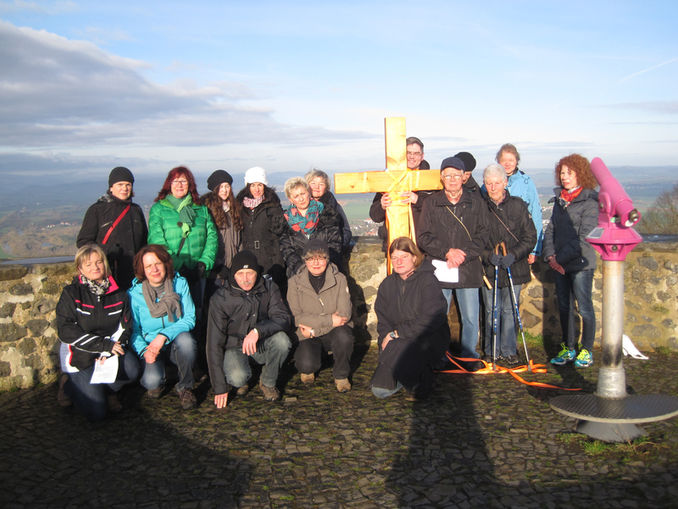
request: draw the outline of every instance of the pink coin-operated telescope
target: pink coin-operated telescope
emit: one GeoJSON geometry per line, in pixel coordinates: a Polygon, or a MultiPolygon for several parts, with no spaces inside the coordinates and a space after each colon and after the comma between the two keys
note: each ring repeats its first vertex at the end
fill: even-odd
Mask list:
{"type": "Polygon", "coordinates": [[[550,400],[551,407],[558,412],[578,419],[577,430],[599,440],[616,442],[632,440],[646,433],[636,423],[658,421],[678,415],[678,398],[664,395],[627,395],[622,346],[624,315],[624,265],[626,257],[643,238],[632,228],[640,219],[640,214],[634,207],[632,201],[599,157],[591,160],[591,168],[600,186],[598,226],[587,236],[587,240],[601,256],[603,263],[602,338],[602,358],[596,393],[556,397],[550,400]]]}
{"type": "Polygon", "coordinates": [[[641,236],[632,227],[640,220],[641,215],[633,205],[632,201],[619,183],[613,176],[601,159],[596,157],[591,162],[591,169],[600,185],[599,198],[599,214],[598,227],[589,234],[587,239],[600,254],[604,261],[624,261],[627,255],[638,243],[642,242],[641,236]]]}

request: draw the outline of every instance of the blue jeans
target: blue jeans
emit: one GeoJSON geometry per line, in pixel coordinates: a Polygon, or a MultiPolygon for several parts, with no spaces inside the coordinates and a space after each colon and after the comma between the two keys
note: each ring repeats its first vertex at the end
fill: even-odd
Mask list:
{"type": "Polygon", "coordinates": [[[576,300],[579,314],[582,320],[582,347],[591,350],[593,346],[595,335],[596,322],[592,299],[592,288],[594,269],[589,269],[567,273],[563,275],[556,273],[556,294],[558,302],[563,341],[569,349],[575,349],[576,345],[575,330],[574,301],[576,300]]]}
{"type": "Polygon", "coordinates": [[[179,374],[179,380],[175,387],[178,389],[192,389],[194,384],[193,367],[196,356],[197,347],[194,337],[188,332],[182,332],[172,342],[164,346],[160,353],[157,357],[155,362],[150,364],[146,363],[142,356],[143,374],[140,381],[141,385],[148,390],[155,389],[165,384],[165,363],[168,356],[170,361],[177,366],[179,374]]]}
{"type": "MultiPolygon", "coordinates": [[[[291,341],[284,332],[280,331],[269,337],[257,342],[257,351],[251,356],[259,365],[263,364],[260,381],[264,385],[268,387],[276,387],[279,370],[288,355],[291,348],[291,341]]],[[[242,352],[242,347],[226,348],[224,356],[223,367],[227,382],[233,387],[241,387],[247,384],[251,376],[251,369],[249,363],[249,356],[242,352]]]]}
{"type": "MultiPolygon", "coordinates": [[[[498,314],[497,319],[497,326],[496,355],[506,357],[517,354],[516,325],[516,320],[510,287],[498,288],[497,299],[498,314]]],[[[491,356],[493,354],[492,347],[493,317],[492,311],[493,303],[493,290],[483,287],[481,290],[483,298],[485,322],[484,327],[484,353],[491,356]]],[[[516,300],[518,307],[519,304],[521,285],[514,285],[516,300]]]]}
{"type": "Polygon", "coordinates": [[[394,389],[388,389],[381,387],[371,386],[371,390],[374,396],[380,399],[384,399],[391,396],[396,393],[404,387],[400,382],[397,382],[394,389]]]}
{"type": "Polygon", "coordinates": [[[107,413],[107,396],[112,393],[118,392],[123,386],[132,382],[138,378],[140,369],[138,359],[133,351],[129,350],[124,355],[119,357],[119,366],[115,382],[108,384],[91,384],[90,382],[94,369],[94,365],[84,370],[68,374],[69,379],[64,386],[64,391],[71,399],[75,407],[85,415],[90,421],[98,421],[104,419],[107,413]]]}
{"type": "Polygon", "coordinates": [[[479,327],[479,308],[480,308],[478,288],[462,288],[450,289],[444,288],[442,291],[448,305],[448,313],[452,300],[453,291],[456,295],[461,317],[461,357],[478,358],[479,356],[476,350],[478,341],[479,327]]]}

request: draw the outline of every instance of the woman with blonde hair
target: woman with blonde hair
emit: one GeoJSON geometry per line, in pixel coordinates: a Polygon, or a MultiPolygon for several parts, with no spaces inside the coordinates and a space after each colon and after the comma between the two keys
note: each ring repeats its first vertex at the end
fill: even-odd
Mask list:
{"type": "Polygon", "coordinates": [[[112,278],[106,256],[102,248],[96,244],[91,243],[80,247],[75,257],[75,266],[78,273],[70,284],[64,288],[56,308],[57,333],[61,342],[61,362],[64,373],[60,382],[60,403],[69,400],[91,421],[101,420],[110,412],[119,412],[123,408],[116,395],[123,386],[136,380],[139,375],[139,363],[133,352],[129,354],[128,347],[132,326],[131,312],[127,295],[112,278]],[[105,383],[92,383],[92,376],[97,364],[117,363],[115,380],[105,383]]]}
{"type": "Polygon", "coordinates": [[[330,253],[330,260],[338,266],[340,265],[341,242],[340,217],[336,210],[323,204],[312,197],[311,188],[303,178],[294,177],[285,181],[285,193],[291,204],[284,210],[284,217],[287,221],[289,227],[281,239],[281,248],[287,267],[287,277],[291,277],[304,266],[303,255],[306,244],[312,239],[324,240],[328,245],[330,253]]]}

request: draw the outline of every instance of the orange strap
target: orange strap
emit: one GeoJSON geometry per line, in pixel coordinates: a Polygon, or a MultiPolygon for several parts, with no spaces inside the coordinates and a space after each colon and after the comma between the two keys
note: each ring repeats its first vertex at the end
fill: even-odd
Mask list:
{"type": "Polygon", "coordinates": [[[508,368],[500,366],[495,363],[496,369],[493,369],[492,364],[480,359],[455,357],[446,351],[446,358],[458,368],[454,369],[436,371],[440,373],[469,374],[482,375],[504,373],[508,373],[519,382],[529,386],[550,389],[558,389],[570,391],[578,391],[582,388],[566,388],[540,382],[531,382],[524,379],[516,373],[522,373],[528,371],[540,374],[547,373],[546,365],[542,364],[534,364],[532,360],[529,361],[529,365],[523,365],[512,368],[508,368]],[[463,367],[458,361],[465,362],[479,362],[483,363],[484,367],[476,371],[470,371],[463,367]]]}

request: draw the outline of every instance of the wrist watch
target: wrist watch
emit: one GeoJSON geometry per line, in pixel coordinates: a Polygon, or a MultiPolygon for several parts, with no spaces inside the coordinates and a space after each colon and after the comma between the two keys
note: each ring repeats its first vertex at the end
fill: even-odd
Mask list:
{"type": "Polygon", "coordinates": [[[391,331],[389,334],[390,338],[393,339],[397,339],[397,337],[394,331],[391,331]]]}

